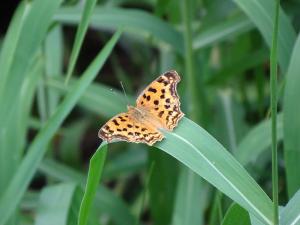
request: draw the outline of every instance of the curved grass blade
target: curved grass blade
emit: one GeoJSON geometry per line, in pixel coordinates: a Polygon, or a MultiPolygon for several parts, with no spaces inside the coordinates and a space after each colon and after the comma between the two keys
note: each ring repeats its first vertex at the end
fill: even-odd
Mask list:
{"type": "MultiPolygon", "coordinates": [[[[184,50],[183,45],[183,40],[182,35],[171,26],[167,23],[160,19],[148,13],[141,10],[126,9],[107,7],[106,8],[100,7],[95,7],[94,13],[91,18],[91,24],[93,27],[115,29],[120,27],[124,27],[124,31],[133,33],[134,35],[141,34],[152,34],[155,38],[172,46],[173,49],[178,52],[183,54],[184,50]]],[[[77,24],[80,19],[80,12],[78,8],[72,7],[63,7],[58,11],[54,17],[56,21],[67,24],[77,24]]]]}
{"type": "Polygon", "coordinates": [[[284,123],[284,150],[286,170],[288,189],[288,193],[291,197],[300,187],[300,167],[299,163],[300,159],[300,140],[299,136],[300,126],[299,112],[300,108],[299,100],[300,92],[300,78],[299,74],[300,68],[300,35],[299,35],[296,42],[291,59],[286,78],[286,83],[284,97],[283,119],[284,123]]]}
{"type": "Polygon", "coordinates": [[[84,37],[85,33],[86,33],[92,12],[97,2],[97,0],[86,0],[85,3],[81,20],[79,24],[78,30],[77,30],[74,43],[71,54],[70,59],[69,65],[67,71],[66,79],[66,83],[68,82],[73,72],[77,58],[78,58],[79,53],[84,37]]]}
{"type": "Polygon", "coordinates": [[[107,145],[100,145],[96,152],[92,157],[90,161],[88,178],[87,179],[86,189],[84,194],[80,208],[78,220],[78,225],[86,225],[88,221],[89,215],[97,189],[103,170],[104,164],[106,159],[107,151],[107,145]]]}
{"type": "Polygon", "coordinates": [[[247,172],[222,145],[202,128],[190,120],[184,117],[180,122],[179,125],[174,132],[167,132],[163,131],[166,138],[161,142],[155,144],[155,147],[159,148],[174,157],[193,171],[202,177],[252,214],[265,224],[272,224],[273,215],[272,212],[272,201],[247,172]]]}
{"type": "Polygon", "coordinates": [[[48,28],[53,14],[60,4],[62,0],[48,0],[44,1],[38,0],[33,2],[25,1],[21,2],[15,13],[6,35],[1,49],[0,64],[0,125],[0,178],[0,195],[3,193],[4,189],[18,166],[23,152],[26,136],[26,120],[30,110],[29,108],[33,98],[32,98],[36,82],[32,79],[37,79],[32,73],[39,75],[40,71],[33,68],[37,65],[36,55],[41,42],[46,34],[48,28]]]}
{"type": "MultiPolygon", "coordinates": [[[[4,66],[5,73],[0,75],[1,76],[5,76],[3,85],[0,89],[0,103],[1,107],[0,114],[0,121],[1,127],[8,122],[11,114],[9,113],[15,110],[16,104],[11,104],[16,102],[16,98],[20,93],[20,87],[25,78],[24,73],[28,72],[28,68],[39,48],[41,43],[45,36],[52,21],[53,15],[63,0],[37,0],[29,3],[25,3],[25,13],[18,28],[19,30],[12,29],[13,34],[8,34],[7,38],[17,34],[17,38],[12,38],[13,41],[5,41],[5,44],[9,44],[8,51],[3,54],[0,59],[6,58],[8,59],[1,62],[9,64],[4,66]]],[[[3,65],[0,65],[1,69],[3,65]]]]}
{"type": "Polygon", "coordinates": [[[272,202],[259,186],[246,171],[232,156],[222,145],[204,130],[196,124],[185,117],[180,123],[175,132],[169,133],[165,133],[166,139],[156,145],[156,146],[174,157],[213,185],[262,221],[266,224],[272,224],[272,202]]]}
{"type": "Polygon", "coordinates": [[[96,76],[111,52],[122,32],[118,31],[105,46],[86,70],[78,82],[73,87],[59,106],[56,111],[46,123],[37,135],[29,147],[28,152],[20,164],[18,169],[12,178],[11,182],[7,186],[6,190],[2,194],[0,201],[0,214],[2,215],[0,218],[0,224],[4,224],[15,209],[23,196],[42,158],[46,151],[49,142],[61,124],[73,108],[80,97],[96,76]]]}
{"type": "MultiPolygon", "coordinates": [[[[251,20],[257,27],[261,33],[269,47],[271,47],[272,41],[272,32],[274,25],[273,14],[273,10],[275,7],[275,1],[271,0],[233,0],[248,16],[251,20]]],[[[278,44],[278,61],[284,74],[287,70],[288,66],[296,36],[295,30],[293,28],[288,18],[285,14],[281,8],[280,10],[279,17],[278,44]]]]}

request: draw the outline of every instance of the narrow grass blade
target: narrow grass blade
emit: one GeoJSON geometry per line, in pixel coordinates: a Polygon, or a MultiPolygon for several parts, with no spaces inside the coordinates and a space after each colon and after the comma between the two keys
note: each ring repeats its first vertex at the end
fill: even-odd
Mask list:
{"type": "Polygon", "coordinates": [[[63,183],[58,185],[50,186],[46,186],[41,192],[39,201],[37,207],[37,213],[35,219],[35,225],[71,225],[68,220],[69,214],[77,207],[80,205],[76,206],[73,201],[74,196],[76,193],[76,183],[63,183]]]}
{"type": "Polygon", "coordinates": [[[0,214],[3,215],[0,219],[0,224],[5,224],[5,223],[20,201],[42,158],[46,151],[49,142],[57,130],[88,86],[94,79],[108,57],[120,36],[122,32],[117,32],[106,45],[86,70],[79,81],[73,87],[67,95],[56,111],[37,135],[29,147],[28,152],[22,161],[18,169],[14,175],[11,182],[7,186],[6,190],[4,191],[0,200],[0,214]]]}
{"type": "Polygon", "coordinates": [[[217,42],[223,41],[223,40],[227,38],[231,38],[240,34],[242,34],[254,28],[253,24],[249,19],[244,16],[238,16],[238,17],[231,19],[227,21],[223,21],[216,25],[212,27],[205,30],[202,30],[199,35],[194,38],[193,44],[193,48],[196,50],[209,46],[217,42]]]}
{"type": "Polygon", "coordinates": [[[85,34],[87,30],[90,19],[91,15],[92,17],[92,12],[97,2],[97,0],[85,0],[85,3],[82,16],[79,25],[78,29],[76,33],[75,39],[70,58],[69,66],[68,66],[66,78],[66,83],[68,82],[73,72],[79,53],[85,34]]]}
{"type": "Polygon", "coordinates": [[[273,221],[274,225],[279,225],[279,208],[278,210],[279,205],[278,198],[279,198],[278,193],[278,165],[277,132],[277,100],[277,80],[278,72],[277,59],[278,51],[277,53],[278,45],[278,27],[280,0],[276,0],[274,8],[274,20],[273,18],[274,23],[272,35],[272,42],[270,54],[270,92],[271,98],[270,96],[271,119],[272,123],[271,124],[272,130],[271,134],[272,140],[272,180],[272,187],[273,209],[273,221]]]}
{"type": "Polygon", "coordinates": [[[284,98],[283,118],[284,124],[284,151],[286,170],[287,181],[288,191],[289,196],[293,196],[293,195],[300,187],[300,163],[300,137],[299,139],[300,123],[299,115],[298,113],[300,109],[299,99],[300,93],[300,75],[299,77],[300,65],[299,61],[300,59],[300,35],[299,35],[296,42],[291,59],[287,74],[284,98]]]}
{"type": "Polygon", "coordinates": [[[236,203],[233,203],[227,211],[223,221],[222,220],[222,225],[251,225],[250,218],[248,212],[236,203]]]}
{"type": "Polygon", "coordinates": [[[30,109],[28,109],[32,100],[32,94],[35,89],[37,74],[38,70],[33,69],[35,63],[40,66],[39,62],[35,58],[39,46],[47,31],[48,26],[51,22],[51,17],[60,4],[61,0],[48,0],[44,1],[38,0],[33,2],[29,2],[25,1],[21,2],[15,13],[6,35],[1,49],[0,64],[0,125],[0,178],[0,193],[2,194],[7,184],[10,180],[18,165],[24,149],[26,135],[27,117],[30,109]],[[29,79],[33,83],[28,83],[29,79]],[[34,36],[30,35],[34,32],[34,36]]]}
{"type": "MultiPolygon", "coordinates": [[[[182,35],[171,26],[167,23],[156,17],[146,12],[141,10],[129,9],[125,9],[109,7],[104,8],[102,7],[95,7],[94,13],[91,18],[91,26],[98,28],[104,28],[115,29],[120,27],[124,27],[124,31],[132,33],[136,36],[137,34],[142,35],[149,34],[159,40],[172,46],[172,48],[176,51],[180,53],[184,52],[182,35]]],[[[78,24],[80,20],[80,12],[78,8],[72,7],[63,7],[57,12],[55,16],[55,20],[67,24],[78,24]]]]}
{"type": "Polygon", "coordinates": [[[8,29],[1,47],[0,62],[0,91],[1,95],[0,96],[3,95],[5,85],[9,76],[9,72],[13,64],[15,55],[17,50],[18,43],[20,40],[22,34],[21,32],[31,7],[31,3],[30,3],[23,1],[18,7],[13,17],[8,29]]]}
{"type": "Polygon", "coordinates": [[[283,209],[280,214],[280,224],[285,225],[299,225],[300,223],[300,190],[298,190],[288,203],[283,209]]]}
{"type": "MultiPolygon", "coordinates": [[[[95,207],[98,211],[96,212],[101,215],[101,213],[109,216],[113,222],[117,225],[130,225],[134,224],[136,220],[134,216],[129,212],[129,206],[124,203],[121,198],[114,195],[114,193],[107,189],[103,186],[98,186],[95,198],[95,207]]],[[[82,174],[78,172],[71,168],[49,159],[45,159],[40,165],[40,171],[47,175],[56,180],[67,182],[74,182],[79,183],[82,188],[86,187],[85,181],[86,183],[86,177],[82,174]]]]}
{"type": "Polygon", "coordinates": [[[80,208],[78,220],[78,225],[85,225],[87,224],[90,212],[96,193],[97,189],[103,170],[104,164],[106,159],[107,151],[107,145],[101,145],[93,156],[90,161],[89,170],[85,192],[82,201],[80,208]]]}
{"type": "MultiPolygon", "coordinates": [[[[16,42],[7,42],[10,44],[14,44],[14,46],[10,46],[12,49],[0,58],[7,57],[10,63],[4,67],[5,72],[2,76],[6,77],[3,84],[0,84],[5,88],[0,88],[0,103],[1,107],[0,114],[0,124],[4,124],[8,123],[11,111],[13,111],[17,105],[12,103],[16,103],[16,99],[20,92],[20,88],[25,78],[24,73],[28,72],[28,68],[39,48],[41,43],[45,36],[52,21],[53,15],[63,0],[36,0],[26,4],[26,12],[22,22],[16,34],[19,38],[15,40],[17,38],[11,38],[16,42]]],[[[16,31],[13,28],[11,32],[16,31]]],[[[9,37],[15,34],[9,34],[9,37]]],[[[2,68],[1,64],[0,68],[2,68]]]]}
{"type": "MultiPolygon", "coordinates": [[[[269,47],[271,47],[272,41],[272,30],[274,26],[273,14],[273,10],[275,6],[275,0],[234,0],[235,3],[247,14],[250,19],[257,27],[261,33],[269,47]]],[[[279,22],[278,43],[278,61],[284,74],[287,70],[288,66],[296,36],[295,32],[288,18],[282,10],[281,8],[279,16],[280,20],[279,22]]]]}

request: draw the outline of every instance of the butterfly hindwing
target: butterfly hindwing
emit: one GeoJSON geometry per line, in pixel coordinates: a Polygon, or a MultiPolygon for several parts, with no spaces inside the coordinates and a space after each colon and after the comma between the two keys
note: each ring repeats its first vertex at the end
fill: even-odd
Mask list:
{"type": "Polygon", "coordinates": [[[155,127],[143,124],[137,120],[128,113],[120,113],[107,122],[99,131],[98,136],[102,139],[110,142],[115,139],[121,140],[129,142],[141,143],[145,143],[151,145],[157,141],[162,140],[163,136],[155,127]]]}

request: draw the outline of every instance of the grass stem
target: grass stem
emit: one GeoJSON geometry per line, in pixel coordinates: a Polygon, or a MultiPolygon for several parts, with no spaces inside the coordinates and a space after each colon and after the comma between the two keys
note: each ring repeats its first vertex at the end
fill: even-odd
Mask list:
{"type": "Polygon", "coordinates": [[[271,109],[272,131],[272,176],[273,198],[273,221],[274,225],[279,225],[278,210],[278,170],[277,147],[277,128],[276,130],[277,124],[277,53],[278,31],[278,26],[279,8],[279,4],[280,0],[276,0],[275,15],[273,32],[272,41],[272,46],[270,56],[270,79],[271,101],[271,109]]]}

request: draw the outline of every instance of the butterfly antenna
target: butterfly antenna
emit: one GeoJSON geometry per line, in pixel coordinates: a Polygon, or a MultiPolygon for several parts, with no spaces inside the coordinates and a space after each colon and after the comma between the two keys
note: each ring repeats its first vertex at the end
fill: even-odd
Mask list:
{"type": "Polygon", "coordinates": [[[121,86],[126,100],[127,106],[129,105],[129,100],[124,87],[123,84],[123,83],[121,80],[120,83],[121,86]]]}

